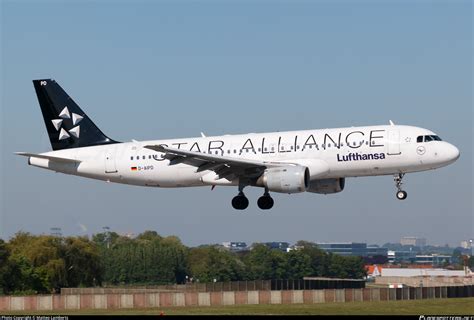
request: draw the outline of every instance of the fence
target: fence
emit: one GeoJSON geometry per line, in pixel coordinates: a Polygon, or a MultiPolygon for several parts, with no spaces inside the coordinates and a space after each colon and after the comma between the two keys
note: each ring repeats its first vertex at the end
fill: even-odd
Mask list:
{"type": "Polygon", "coordinates": [[[273,291],[269,290],[247,291],[194,292],[169,292],[122,294],[83,294],[61,295],[11,296],[0,297],[0,312],[19,311],[69,310],[80,309],[109,309],[132,308],[150,308],[180,306],[211,306],[257,304],[282,304],[348,302],[428,299],[466,297],[474,297],[474,286],[458,286],[456,287],[435,287],[391,289],[387,288],[337,289],[311,290],[291,290],[273,291]]]}
{"type": "Polygon", "coordinates": [[[360,288],[365,288],[365,280],[337,279],[319,278],[313,279],[289,280],[263,280],[243,281],[204,283],[193,283],[178,285],[169,285],[117,288],[113,287],[97,288],[62,288],[60,293],[64,295],[79,294],[124,294],[147,293],[172,292],[209,292],[232,291],[254,291],[277,290],[308,290],[331,289],[360,288]]]}
{"type": "Polygon", "coordinates": [[[248,291],[271,290],[271,284],[270,280],[256,280],[254,281],[239,281],[227,282],[205,283],[194,283],[170,285],[147,286],[125,287],[113,287],[91,288],[61,288],[61,294],[121,294],[144,293],[175,292],[208,292],[231,291],[248,291]]]}
{"type": "Polygon", "coordinates": [[[331,289],[350,289],[348,288],[358,289],[365,288],[366,281],[362,279],[342,279],[320,278],[315,278],[311,279],[291,280],[271,280],[271,290],[308,290],[331,289]]]}

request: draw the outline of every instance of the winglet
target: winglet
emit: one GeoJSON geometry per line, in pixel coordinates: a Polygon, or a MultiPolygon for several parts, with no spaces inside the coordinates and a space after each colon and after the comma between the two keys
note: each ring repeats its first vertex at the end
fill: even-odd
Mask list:
{"type": "Polygon", "coordinates": [[[390,125],[393,126],[395,125],[392,120],[389,120],[390,125]]]}

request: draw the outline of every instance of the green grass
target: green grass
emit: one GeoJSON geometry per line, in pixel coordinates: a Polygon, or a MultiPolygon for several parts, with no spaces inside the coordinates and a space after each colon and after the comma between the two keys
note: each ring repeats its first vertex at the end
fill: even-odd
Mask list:
{"type": "MultiPolygon", "coordinates": [[[[172,307],[141,309],[88,310],[73,310],[49,312],[28,312],[27,314],[36,315],[132,315],[159,315],[162,311],[164,315],[474,315],[474,298],[452,298],[450,299],[441,299],[398,301],[368,302],[335,303],[313,304],[273,305],[250,305],[203,307],[172,307]]],[[[26,314],[24,313],[14,312],[13,314],[26,314]]]]}

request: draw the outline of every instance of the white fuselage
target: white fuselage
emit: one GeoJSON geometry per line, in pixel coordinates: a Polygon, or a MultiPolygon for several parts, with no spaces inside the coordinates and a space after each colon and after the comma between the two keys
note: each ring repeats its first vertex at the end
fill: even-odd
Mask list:
{"type": "Polygon", "coordinates": [[[394,125],[374,126],[330,129],[232,135],[149,141],[136,141],[98,146],[77,148],[48,152],[42,155],[61,157],[81,161],[76,163],[63,163],[33,157],[29,159],[29,164],[59,172],[112,182],[143,186],[162,187],[183,187],[211,185],[238,185],[238,180],[216,179],[215,173],[208,170],[197,172],[196,167],[182,163],[170,166],[170,160],[163,159],[161,153],[145,148],[146,145],[161,145],[191,151],[238,159],[285,162],[310,167],[316,161],[325,163],[329,170],[317,179],[385,175],[413,172],[438,168],[454,162],[459,156],[459,151],[455,146],[443,141],[417,142],[417,136],[434,135],[431,131],[417,127],[394,125]]]}

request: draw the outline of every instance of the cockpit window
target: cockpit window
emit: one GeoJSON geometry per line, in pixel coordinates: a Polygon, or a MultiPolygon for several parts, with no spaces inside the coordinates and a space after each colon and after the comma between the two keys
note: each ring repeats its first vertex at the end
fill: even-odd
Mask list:
{"type": "Polygon", "coordinates": [[[439,136],[435,135],[427,135],[423,136],[418,136],[417,139],[417,143],[425,142],[436,141],[442,141],[442,140],[439,136]]]}

